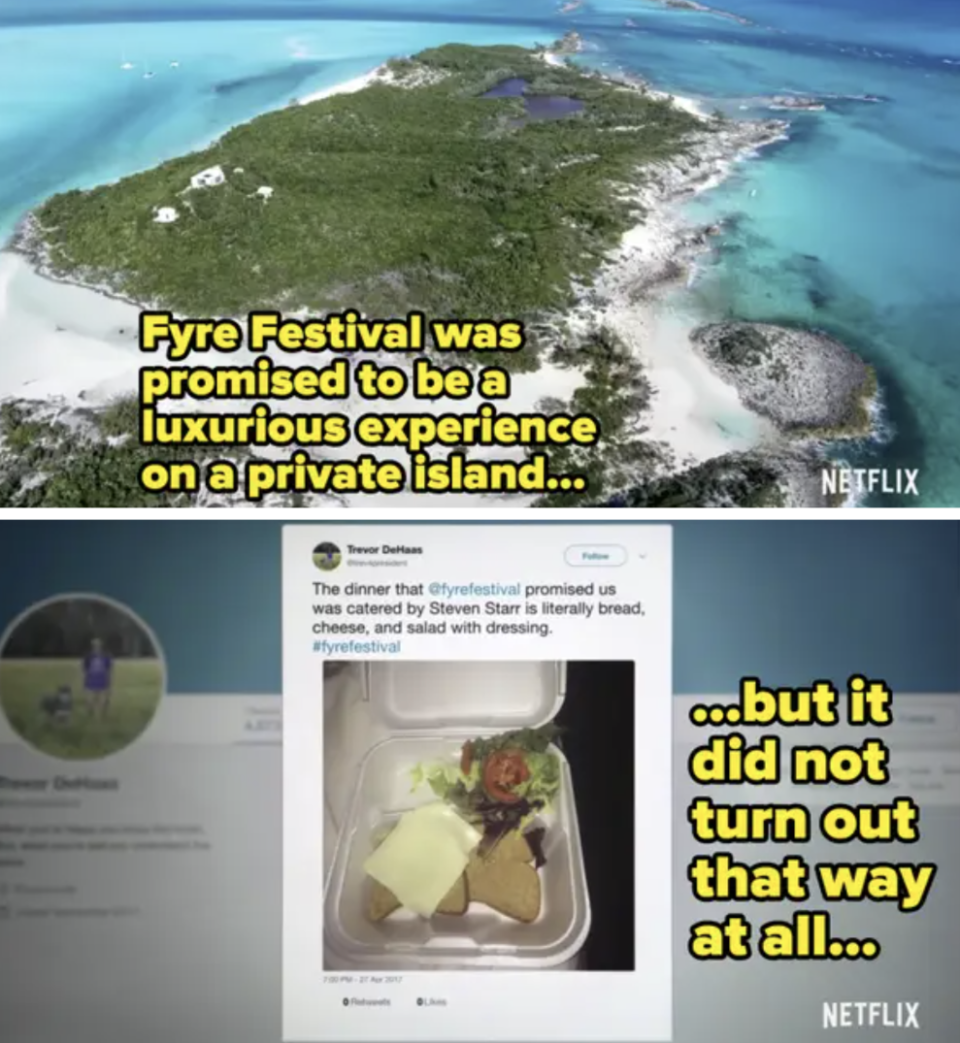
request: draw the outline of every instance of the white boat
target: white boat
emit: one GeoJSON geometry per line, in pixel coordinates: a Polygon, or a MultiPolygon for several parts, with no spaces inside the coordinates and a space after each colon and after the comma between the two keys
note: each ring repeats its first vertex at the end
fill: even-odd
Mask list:
{"type": "Polygon", "coordinates": [[[171,68],[178,68],[179,66],[179,62],[177,61],[171,61],[169,64],[171,68]]]}

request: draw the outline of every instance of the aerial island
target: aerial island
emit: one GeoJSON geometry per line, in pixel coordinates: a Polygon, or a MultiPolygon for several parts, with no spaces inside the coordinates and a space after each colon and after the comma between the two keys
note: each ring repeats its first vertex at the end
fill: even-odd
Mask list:
{"type": "MultiPolygon", "coordinates": [[[[302,317],[353,308],[366,315],[397,316],[413,310],[452,319],[520,319],[527,325],[527,346],[499,360],[541,393],[527,404],[545,410],[589,411],[601,420],[602,443],[559,462],[589,476],[589,494],[546,494],[529,506],[828,506],[817,482],[826,443],[868,435],[877,387],[873,371],[849,350],[819,333],[746,323],[712,324],[695,331],[685,348],[764,425],[765,437],[749,447],[697,460],[651,431],[649,419],[661,393],[633,321],[610,321],[623,300],[634,303],[683,281],[685,261],[708,248],[718,229],[683,229],[659,241],[655,262],[625,247],[629,233],[652,222],[658,210],[696,191],[731,160],[784,137],[782,121],[742,122],[704,114],[640,83],[602,77],[566,60],[581,44],[575,32],[559,42],[534,49],[448,45],[391,61],[366,78],[364,88],[282,108],[230,130],[207,148],[112,184],[55,195],[23,220],[11,245],[45,278],[188,317],[240,317],[262,308],[302,317]]],[[[140,466],[150,458],[184,458],[184,449],[140,446],[134,389],[102,405],[31,400],[27,395],[0,403],[0,506],[190,506],[197,501],[145,493],[136,481],[140,466]]],[[[324,501],[311,496],[263,501],[264,505],[310,506],[324,501]]],[[[238,501],[206,493],[201,504],[222,507],[238,501]]]]}

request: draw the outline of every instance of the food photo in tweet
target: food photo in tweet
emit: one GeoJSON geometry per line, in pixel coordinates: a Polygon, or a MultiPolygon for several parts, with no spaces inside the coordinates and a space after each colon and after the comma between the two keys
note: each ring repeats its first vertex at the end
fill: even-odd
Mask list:
{"type": "Polygon", "coordinates": [[[470,1040],[521,1035],[530,1040],[582,1040],[598,1004],[605,1010],[606,1039],[670,1040],[672,1020],[670,779],[672,542],[669,526],[477,523],[285,525],[283,535],[283,1040],[470,1040]],[[601,828],[622,836],[622,858],[599,860],[591,842],[601,828]],[[614,920],[592,913],[591,894],[612,889],[622,896],[614,920]],[[503,1002],[482,1001],[492,987],[503,1002]]]}

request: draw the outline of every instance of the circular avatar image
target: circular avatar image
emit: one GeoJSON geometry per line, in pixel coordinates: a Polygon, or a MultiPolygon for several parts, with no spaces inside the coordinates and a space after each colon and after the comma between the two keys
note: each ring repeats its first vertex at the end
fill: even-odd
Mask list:
{"type": "Polygon", "coordinates": [[[312,556],[313,562],[317,568],[323,571],[332,571],[339,567],[342,560],[342,556],[340,550],[335,544],[328,542],[324,542],[319,544],[314,548],[312,556]]]}
{"type": "Polygon", "coordinates": [[[60,596],[34,605],[15,620],[0,640],[0,707],[13,730],[28,744],[44,754],[66,760],[97,760],[132,745],[148,727],[155,714],[165,690],[165,667],[158,643],[144,623],[129,609],[108,599],[91,595],[60,596]]]}

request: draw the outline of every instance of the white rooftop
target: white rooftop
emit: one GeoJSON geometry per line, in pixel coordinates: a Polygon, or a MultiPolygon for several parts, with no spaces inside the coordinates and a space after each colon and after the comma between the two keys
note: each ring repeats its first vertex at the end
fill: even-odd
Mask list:
{"type": "Polygon", "coordinates": [[[215,166],[202,171],[196,174],[191,178],[190,187],[195,188],[210,187],[224,183],[225,177],[223,170],[220,166],[215,166]]]}

